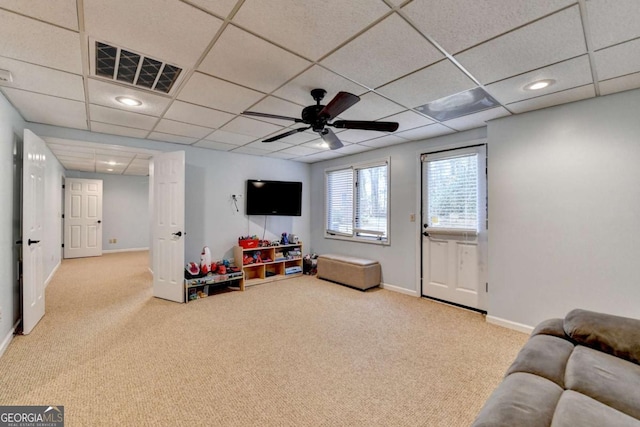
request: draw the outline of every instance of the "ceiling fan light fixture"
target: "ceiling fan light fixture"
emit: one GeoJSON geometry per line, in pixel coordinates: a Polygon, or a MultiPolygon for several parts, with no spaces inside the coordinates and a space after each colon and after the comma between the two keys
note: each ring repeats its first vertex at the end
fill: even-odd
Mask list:
{"type": "Polygon", "coordinates": [[[554,84],[556,81],[552,79],[542,79],[544,80],[540,80],[532,82],[528,84],[523,87],[524,90],[532,91],[539,90],[546,88],[554,84]]]}
{"type": "Polygon", "coordinates": [[[142,102],[134,98],[122,96],[119,96],[115,98],[117,102],[127,106],[138,106],[142,105],[142,102]]]}

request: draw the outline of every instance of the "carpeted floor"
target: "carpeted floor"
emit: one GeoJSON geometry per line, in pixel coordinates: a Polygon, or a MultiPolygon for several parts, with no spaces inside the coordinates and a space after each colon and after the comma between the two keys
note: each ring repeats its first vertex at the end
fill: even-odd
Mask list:
{"type": "Polygon", "coordinates": [[[247,292],[227,292],[183,305],[152,298],[147,251],[64,261],[47,289],[46,314],[30,336],[16,336],[0,361],[0,405],[65,405],[66,426],[168,426],[183,425],[230,426],[469,426],[528,336],[486,323],[481,315],[425,300],[379,289],[365,293],[307,276],[248,288],[247,292]]]}

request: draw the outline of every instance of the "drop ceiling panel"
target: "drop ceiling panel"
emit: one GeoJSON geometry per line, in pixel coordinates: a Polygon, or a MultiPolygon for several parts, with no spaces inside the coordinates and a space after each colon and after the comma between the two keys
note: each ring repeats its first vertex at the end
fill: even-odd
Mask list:
{"type": "Polygon", "coordinates": [[[480,1],[458,0],[414,0],[402,9],[408,18],[424,33],[434,38],[449,53],[454,54],[485,41],[572,4],[576,0],[500,0],[480,1]]]}
{"type": "Polygon", "coordinates": [[[3,56],[49,67],[77,74],[82,74],[80,47],[80,37],[78,33],[9,12],[0,9],[0,52],[0,56],[3,56]]]}
{"type": "Polygon", "coordinates": [[[298,156],[304,156],[317,153],[321,150],[308,147],[296,146],[295,146],[280,151],[280,152],[288,154],[292,154],[298,156]]]}
{"type": "Polygon", "coordinates": [[[269,151],[262,150],[254,148],[251,148],[243,146],[244,147],[238,147],[236,148],[231,152],[236,153],[245,154],[259,156],[263,156],[269,153],[269,151]]]}
{"type": "Polygon", "coordinates": [[[447,134],[454,133],[455,131],[447,127],[440,124],[434,124],[421,127],[402,132],[397,133],[396,135],[403,138],[410,140],[419,140],[431,138],[447,134]]]}
{"type": "Polygon", "coordinates": [[[91,37],[109,42],[179,66],[189,68],[193,66],[202,54],[222,24],[221,20],[180,1],[164,1],[159,4],[156,0],[110,0],[106,2],[102,0],[84,0],[85,32],[91,37]],[[143,18],[144,25],[140,25],[143,18]]]}
{"type": "Polygon", "coordinates": [[[584,86],[546,95],[536,98],[526,100],[507,105],[510,110],[515,113],[521,113],[562,104],[590,98],[595,96],[595,90],[593,84],[584,86]]]}
{"type": "Polygon", "coordinates": [[[80,101],[85,101],[83,81],[82,76],[77,75],[6,58],[0,56],[0,69],[9,70],[12,74],[13,82],[4,82],[0,81],[0,86],[6,86],[59,97],[80,101]]]}
{"type": "Polygon", "coordinates": [[[640,73],[632,74],[600,82],[599,85],[601,95],[606,95],[618,92],[640,88],[640,73]]]}
{"type": "MultiPolygon", "coordinates": [[[[272,96],[268,96],[249,109],[251,111],[273,114],[295,118],[301,118],[301,112],[304,107],[300,105],[272,96]]],[[[293,124],[295,122],[288,120],[284,120],[260,117],[259,120],[264,121],[283,126],[288,126],[293,124]]]]}
{"type": "Polygon", "coordinates": [[[245,145],[245,147],[254,148],[270,152],[279,151],[288,148],[292,147],[292,145],[280,141],[276,141],[269,143],[264,143],[260,141],[256,141],[249,144],[245,145]]]}
{"type": "Polygon", "coordinates": [[[327,151],[314,154],[297,158],[297,161],[308,163],[313,163],[334,158],[342,156],[335,150],[333,151],[327,151]]]}
{"type": "MultiPolygon", "coordinates": [[[[300,145],[302,147],[311,148],[317,150],[321,150],[325,151],[329,150],[327,143],[325,143],[322,139],[318,138],[300,145]]],[[[345,141],[341,141],[346,145],[352,145],[345,141]]]]}
{"type": "Polygon", "coordinates": [[[58,149],[54,148],[49,145],[56,157],[60,159],[63,158],[68,160],[77,161],[83,159],[93,161],[95,158],[95,154],[87,152],[81,152],[77,150],[65,149],[58,149]]]}
{"type": "Polygon", "coordinates": [[[279,131],[284,130],[282,126],[278,126],[270,123],[265,122],[244,117],[238,117],[222,127],[221,130],[254,137],[253,139],[265,136],[279,131]]]}
{"type": "Polygon", "coordinates": [[[126,167],[124,166],[108,166],[104,165],[96,164],[96,173],[113,174],[121,174],[125,171],[126,167]]]}
{"type": "Polygon", "coordinates": [[[374,147],[375,148],[379,148],[408,142],[408,140],[397,136],[392,135],[388,135],[383,137],[364,141],[359,144],[366,146],[374,147]]]}
{"type": "Polygon", "coordinates": [[[0,7],[14,11],[44,21],[76,31],[78,31],[78,20],[76,0],[58,0],[54,1],[48,0],[31,0],[27,1],[21,0],[0,0],[0,7]]]}
{"type": "Polygon", "coordinates": [[[65,127],[81,129],[87,129],[87,122],[85,104],[81,102],[34,93],[6,87],[2,87],[2,92],[6,95],[9,100],[18,110],[26,121],[65,127]]]}
{"type": "Polygon", "coordinates": [[[208,11],[221,16],[225,17],[230,13],[237,2],[237,0],[188,0],[187,2],[198,6],[208,11]]]}
{"type": "Polygon", "coordinates": [[[288,52],[274,45],[229,24],[200,66],[199,70],[226,80],[265,92],[271,92],[310,65],[310,62],[288,52]]]}
{"type": "Polygon", "coordinates": [[[586,2],[587,13],[593,46],[595,50],[601,49],[621,42],[640,37],[640,6],[637,0],[591,0],[586,2]]]}
{"type": "Polygon", "coordinates": [[[589,59],[587,55],[583,56],[559,63],[520,75],[486,86],[486,91],[501,103],[505,104],[514,102],[576,87],[585,85],[593,82],[589,59]],[[543,79],[554,79],[555,83],[543,89],[531,91],[523,88],[528,84],[543,79]]]}
{"type": "Polygon", "coordinates": [[[353,0],[346,2],[339,0],[327,0],[322,2],[321,9],[317,7],[309,7],[308,2],[283,0],[273,0],[266,2],[262,0],[246,0],[234,18],[234,22],[251,29],[256,33],[311,60],[317,60],[391,10],[382,1],[360,0],[353,0]]]}
{"type": "Polygon", "coordinates": [[[117,135],[129,137],[140,138],[145,138],[149,131],[147,130],[138,129],[127,127],[110,124],[91,121],[91,131],[101,133],[117,135]]]}
{"type": "Polygon", "coordinates": [[[95,172],[95,165],[93,164],[82,163],[70,162],[66,162],[62,164],[66,170],[73,170],[85,172],[95,172]]]}
{"type": "Polygon", "coordinates": [[[510,115],[510,113],[503,107],[496,107],[476,113],[443,122],[443,124],[456,130],[462,131],[485,126],[487,121],[510,115]]]}
{"type": "Polygon", "coordinates": [[[148,168],[149,164],[149,160],[147,159],[143,159],[135,158],[129,163],[129,168],[148,168]]]}
{"type": "Polygon", "coordinates": [[[95,159],[97,164],[112,166],[120,166],[124,167],[128,165],[133,159],[132,155],[127,157],[114,155],[96,154],[95,159]],[[110,164],[114,162],[116,164],[110,164]]]}
{"type": "Polygon", "coordinates": [[[199,140],[196,138],[192,138],[181,136],[173,135],[159,132],[151,132],[147,138],[148,139],[161,141],[179,144],[189,145],[194,143],[199,140]]]}
{"type": "Polygon", "coordinates": [[[410,108],[414,108],[443,97],[470,89],[476,86],[474,82],[462,72],[449,60],[445,60],[382,87],[376,91],[410,108]]]}
{"type": "Polygon", "coordinates": [[[316,104],[310,94],[311,89],[322,88],[328,92],[323,102],[327,102],[333,98],[338,92],[343,91],[359,95],[367,92],[367,89],[353,82],[319,66],[315,65],[276,91],[275,90],[274,95],[284,98],[304,106],[316,104]]]}
{"type": "Polygon", "coordinates": [[[159,132],[201,139],[210,134],[214,129],[193,125],[186,124],[181,122],[165,119],[163,119],[155,126],[154,131],[159,132]]]}
{"type": "Polygon", "coordinates": [[[142,90],[138,90],[132,87],[107,82],[95,79],[88,79],[88,90],[90,103],[146,115],[159,116],[163,113],[171,101],[170,97],[161,96],[142,90]],[[141,106],[127,106],[115,100],[119,96],[123,96],[133,98],[142,102],[141,106]]]}
{"type": "Polygon", "coordinates": [[[155,117],[121,110],[97,105],[90,104],[90,110],[89,110],[92,121],[96,121],[104,123],[140,129],[149,130],[153,129],[158,119],[155,117]]]}
{"type": "Polygon", "coordinates": [[[640,71],[640,38],[638,39],[598,51],[594,53],[598,77],[601,81],[624,75],[634,73],[640,71]]]}
{"type": "Polygon", "coordinates": [[[223,125],[235,117],[233,114],[228,113],[221,111],[203,107],[176,100],[172,104],[166,113],[164,117],[170,119],[183,122],[211,128],[217,128],[223,125]]]}
{"type": "Polygon", "coordinates": [[[405,110],[406,109],[397,104],[388,100],[381,96],[373,92],[370,92],[360,97],[360,101],[341,114],[340,113],[340,118],[348,120],[376,120],[405,110]]]}
{"type": "Polygon", "coordinates": [[[257,139],[255,137],[226,131],[222,130],[217,130],[205,138],[206,140],[228,144],[237,145],[244,145],[257,139]]]}
{"type": "Polygon", "coordinates": [[[178,97],[178,99],[203,106],[238,114],[245,110],[262,98],[265,94],[212,77],[199,73],[195,73],[189,80],[183,88],[178,97]]]}
{"type": "Polygon", "coordinates": [[[399,132],[410,129],[427,125],[433,123],[434,121],[412,111],[408,110],[403,112],[386,117],[379,120],[384,121],[398,122],[399,126],[397,131],[399,132]]]}
{"type": "Polygon", "coordinates": [[[289,153],[278,152],[274,152],[273,153],[269,153],[268,152],[267,157],[277,158],[280,159],[289,160],[295,158],[299,156],[289,153]]]}
{"type": "Polygon", "coordinates": [[[473,75],[483,83],[489,83],[571,58],[586,53],[586,48],[580,14],[578,6],[574,6],[480,45],[457,55],[456,59],[473,75]]]}
{"type": "Polygon", "coordinates": [[[205,140],[202,140],[198,142],[193,146],[204,148],[223,151],[228,151],[238,147],[237,146],[237,145],[228,144],[217,142],[205,140]]]}
{"type": "Polygon", "coordinates": [[[357,144],[352,144],[350,145],[346,145],[338,150],[336,150],[340,153],[345,154],[354,154],[372,150],[375,148],[357,144]]]}
{"type": "Polygon", "coordinates": [[[355,143],[388,135],[388,133],[376,131],[358,130],[346,130],[338,135],[339,139],[344,142],[355,143]]]}
{"type": "Polygon", "coordinates": [[[397,14],[393,14],[322,61],[322,65],[334,71],[369,87],[374,88],[424,67],[443,58],[443,54],[438,50],[401,18],[397,14]],[[375,61],[376,67],[371,66],[371,61],[375,61]]]}

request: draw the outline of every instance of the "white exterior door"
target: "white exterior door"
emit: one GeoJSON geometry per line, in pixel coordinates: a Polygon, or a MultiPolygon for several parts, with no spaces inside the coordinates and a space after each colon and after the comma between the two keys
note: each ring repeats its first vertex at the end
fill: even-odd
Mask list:
{"type": "Polygon", "coordinates": [[[185,202],[185,153],[182,151],[155,155],[152,160],[153,176],[152,180],[153,192],[153,211],[152,250],[153,292],[156,297],[178,302],[184,302],[184,239],[185,231],[184,224],[185,202]]]}
{"type": "Polygon", "coordinates": [[[44,179],[46,160],[45,151],[45,142],[29,130],[24,130],[23,178],[23,244],[23,288],[22,292],[23,304],[23,334],[30,333],[45,313],[45,292],[43,272],[43,221],[44,199],[44,179]]]}
{"type": "Polygon", "coordinates": [[[422,295],[428,297],[480,310],[486,310],[487,244],[486,213],[486,147],[483,145],[475,147],[422,155],[422,295]]]}
{"type": "Polygon", "coordinates": [[[102,214],[103,180],[90,179],[65,178],[65,187],[64,246],[64,258],[102,256],[102,214]]]}

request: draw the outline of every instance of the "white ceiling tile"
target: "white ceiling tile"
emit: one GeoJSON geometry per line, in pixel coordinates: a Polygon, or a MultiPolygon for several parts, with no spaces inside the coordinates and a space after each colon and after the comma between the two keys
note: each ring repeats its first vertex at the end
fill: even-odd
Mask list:
{"type": "MultiPolygon", "coordinates": [[[[272,114],[301,119],[301,114],[303,107],[297,104],[272,96],[268,96],[250,108],[250,111],[272,114]]],[[[259,117],[255,119],[265,121],[283,126],[288,126],[295,123],[289,120],[285,120],[259,117]]]]}
{"type": "Polygon", "coordinates": [[[0,51],[0,55],[77,74],[82,74],[80,43],[80,37],[78,33],[28,18],[0,9],[0,51]]]}
{"type": "Polygon", "coordinates": [[[599,85],[601,95],[606,95],[618,92],[640,88],[640,73],[636,73],[600,82],[599,85]]]}
{"type": "Polygon", "coordinates": [[[171,102],[171,97],[154,94],[144,90],[139,90],[132,87],[90,78],[88,82],[89,103],[95,104],[137,113],[155,116],[160,116],[171,102]],[[123,96],[133,98],[142,102],[141,106],[127,106],[115,100],[119,96],[123,96]]]}
{"type": "Polygon", "coordinates": [[[412,140],[419,140],[431,138],[438,136],[454,133],[455,131],[445,126],[435,123],[437,124],[428,125],[423,127],[417,128],[402,132],[397,133],[397,136],[407,139],[412,140]]]}
{"type": "Polygon", "coordinates": [[[126,167],[124,166],[108,166],[97,164],[96,165],[96,173],[115,174],[121,174],[125,171],[126,167]]]}
{"type": "Polygon", "coordinates": [[[154,131],[159,132],[201,139],[210,134],[214,129],[194,125],[186,124],[181,122],[165,119],[163,119],[155,126],[154,131]]]}
{"type": "Polygon", "coordinates": [[[341,118],[348,120],[376,120],[405,110],[406,109],[397,104],[388,100],[381,96],[373,92],[370,92],[360,97],[360,101],[338,116],[341,118]]]}
{"type": "Polygon", "coordinates": [[[345,142],[355,143],[388,135],[388,133],[376,131],[358,130],[353,130],[349,129],[351,130],[346,130],[338,135],[339,139],[345,142]]]}
{"type": "Polygon", "coordinates": [[[317,60],[391,10],[382,1],[373,2],[369,0],[353,0],[346,2],[339,0],[327,0],[322,3],[321,10],[316,7],[309,7],[309,3],[286,0],[273,0],[266,2],[262,0],[246,0],[234,18],[234,22],[239,24],[272,41],[312,60],[317,60]]]}
{"type": "Polygon", "coordinates": [[[251,148],[244,146],[242,147],[238,147],[236,148],[231,152],[236,153],[254,155],[259,156],[263,156],[268,154],[269,152],[265,150],[255,149],[257,148],[251,148]]]}
{"type": "Polygon", "coordinates": [[[84,0],[85,30],[89,36],[99,40],[103,40],[150,56],[156,59],[169,62],[179,66],[189,68],[193,66],[207,47],[222,24],[221,20],[180,1],[159,0],[110,0],[106,2],[102,0],[84,0]],[[145,25],[140,25],[142,18],[145,25]]]}
{"type": "Polygon", "coordinates": [[[178,99],[204,106],[237,114],[242,112],[262,98],[265,94],[212,77],[199,73],[195,73],[185,85],[179,94],[178,99]]]}
{"type": "Polygon", "coordinates": [[[9,100],[18,110],[25,120],[32,122],[41,123],[65,127],[83,129],[87,129],[87,121],[85,104],[82,102],[64,99],[6,87],[2,87],[2,92],[6,95],[9,100]]]}
{"type": "Polygon", "coordinates": [[[147,169],[128,168],[125,172],[124,174],[126,175],[141,176],[148,176],[149,174],[149,170],[147,169]]]}
{"type": "Polygon", "coordinates": [[[398,132],[410,129],[427,125],[433,123],[434,121],[419,114],[412,111],[408,110],[403,112],[386,117],[379,120],[384,121],[397,122],[399,123],[398,132]]]}
{"type": "Polygon", "coordinates": [[[397,14],[393,14],[322,61],[322,65],[363,85],[374,88],[424,67],[441,59],[445,56],[401,18],[397,14]],[[371,66],[373,61],[376,66],[371,66]]]}
{"type": "Polygon", "coordinates": [[[141,159],[136,157],[130,162],[129,167],[138,168],[148,168],[149,164],[150,163],[148,159],[141,159]]]}
{"type": "Polygon", "coordinates": [[[92,120],[104,123],[140,129],[151,130],[155,125],[158,119],[159,118],[146,115],[91,104],[89,112],[92,120]]]}
{"type": "Polygon", "coordinates": [[[257,139],[255,137],[221,130],[217,130],[205,138],[206,140],[228,144],[236,145],[242,145],[251,142],[257,139]]]}
{"type": "Polygon", "coordinates": [[[579,8],[577,5],[540,20],[507,34],[484,43],[460,54],[455,57],[464,67],[482,83],[489,83],[571,58],[586,53],[586,48],[579,8]]]}
{"type": "Polygon", "coordinates": [[[414,0],[402,9],[409,19],[416,25],[419,30],[435,39],[444,49],[453,54],[480,43],[556,11],[575,2],[575,0],[498,0],[480,1],[458,0],[414,0]]]}
{"type": "Polygon", "coordinates": [[[221,16],[226,17],[231,11],[237,2],[237,0],[188,0],[187,2],[198,6],[206,10],[214,13],[221,16]]]}
{"type": "Polygon", "coordinates": [[[474,82],[462,72],[449,60],[445,60],[382,87],[376,91],[410,108],[416,107],[446,96],[464,91],[472,88],[476,86],[474,82]]]}
{"type": "Polygon", "coordinates": [[[476,113],[443,122],[443,124],[459,131],[467,130],[486,126],[486,121],[510,115],[509,111],[502,107],[496,107],[476,113]]]}
{"type": "Polygon", "coordinates": [[[295,161],[306,163],[313,163],[322,161],[342,156],[335,151],[329,151],[327,152],[323,152],[300,157],[295,159],[295,161]]]}
{"type": "Polygon", "coordinates": [[[640,37],[640,8],[637,0],[590,0],[586,2],[587,14],[588,18],[593,49],[598,50],[621,42],[640,37]]]}
{"type": "Polygon", "coordinates": [[[218,128],[226,123],[235,117],[233,114],[175,100],[167,111],[164,116],[165,118],[212,128],[218,128]]]}
{"type": "Polygon", "coordinates": [[[595,96],[594,85],[588,85],[542,96],[522,101],[507,105],[510,110],[515,113],[521,113],[553,106],[566,103],[573,102],[593,97],[595,96]]]}
{"type": "Polygon", "coordinates": [[[353,82],[319,66],[315,65],[273,93],[273,94],[305,106],[316,104],[310,94],[311,89],[321,88],[327,91],[327,94],[322,102],[325,106],[338,92],[343,91],[359,95],[367,92],[367,89],[353,82]]]}
{"type": "Polygon", "coordinates": [[[486,91],[497,100],[504,104],[510,103],[572,88],[585,85],[593,82],[591,71],[590,62],[587,54],[583,56],[559,63],[507,79],[486,86],[486,91]],[[551,79],[556,80],[554,84],[540,90],[525,90],[524,87],[528,84],[543,79],[551,79]]]}
{"type": "Polygon", "coordinates": [[[237,145],[228,144],[211,141],[206,140],[202,140],[193,145],[193,146],[210,149],[222,151],[228,151],[238,147],[237,146],[237,145]]]}
{"type": "Polygon", "coordinates": [[[621,44],[595,52],[594,54],[598,78],[600,80],[605,80],[624,75],[634,73],[640,71],[640,38],[635,40],[621,44]]]}
{"type": "Polygon", "coordinates": [[[195,143],[199,139],[187,137],[174,135],[158,132],[151,132],[147,138],[147,139],[168,142],[189,145],[195,143]]]}
{"type": "Polygon", "coordinates": [[[300,156],[304,156],[317,153],[321,150],[308,147],[295,146],[279,151],[282,153],[291,154],[300,156]]]}
{"type": "Polygon", "coordinates": [[[268,143],[264,143],[260,141],[255,141],[244,146],[251,148],[256,148],[262,150],[271,152],[280,150],[292,147],[292,145],[279,141],[275,141],[268,143]]]}
{"type": "Polygon", "coordinates": [[[233,120],[222,127],[221,130],[250,136],[257,137],[263,137],[270,134],[284,130],[282,126],[279,126],[269,123],[244,117],[238,117],[233,120]]]}
{"type": "Polygon", "coordinates": [[[369,147],[364,145],[356,144],[349,144],[351,145],[346,145],[337,150],[339,153],[348,154],[354,154],[367,151],[374,149],[374,147],[369,147]]]}
{"type": "Polygon", "coordinates": [[[289,153],[278,152],[275,152],[267,154],[268,157],[270,157],[288,160],[298,157],[300,157],[299,156],[289,153]]]}
{"type": "Polygon", "coordinates": [[[96,154],[95,158],[96,164],[102,165],[115,166],[119,166],[124,167],[128,165],[133,160],[133,156],[126,157],[114,155],[96,154]]]}
{"type": "Polygon", "coordinates": [[[310,65],[311,63],[278,47],[232,25],[229,25],[200,65],[199,70],[223,79],[265,92],[271,92],[310,65]]]}
{"type": "Polygon", "coordinates": [[[377,148],[389,146],[408,142],[408,140],[394,135],[389,135],[383,137],[365,141],[359,144],[366,146],[374,147],[377,148]]]}
{"type": "Polygon", "coordinates": [[[78,20],[76,0],[58,0],[54,1],[46,0],[31,0],[27,1],[21,0],[0,0],[0,7],[14,11],[19,13],[25,15],[76,31],[78,31],[78,20]]]}
{"type": "MultiPolygon", "coordinates": [[[[302,147],[310,148],[318,150],[322,150],[324,151],[329,150],[327,143],[325,143],[322,139],[318,138],[300,145],[302,147]]],[[[345,141],[341,141],[346,145],[351,145],[351,144],[345,141]]]]}
{"type": "Polygon", "coordinates": [[[0,69],[11,71],[13,82],[4,82],[0,81],[0,86],[6,86],[59,97],[80,101],[85,101],[83,81],[82,76],[35,65],[3,57],[0,57],[0,69]]]}
{"type": "Polygon", "coordinates": [[[55,156],[60,159],[64,159],[72,161],[77,161],[81,159],[84,159],[92,161],[96,158],[94,153],[78,152],[77,150],[73,150],[51,149],[55,156]]]}
{"type": "Polygon", "coordinates": [[[92,162],[91,164],[83,163],[68,162],[64,162],[63,165],[66,170],[73,170],[85,172],[95,172],[95,166],[92,162]]]}

